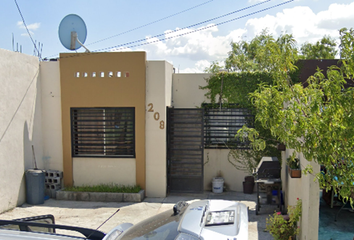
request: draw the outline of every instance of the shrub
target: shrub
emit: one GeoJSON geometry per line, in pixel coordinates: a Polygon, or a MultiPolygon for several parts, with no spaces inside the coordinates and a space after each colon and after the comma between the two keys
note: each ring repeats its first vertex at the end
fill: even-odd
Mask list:
{"type": "Polygon", "coordinates": [[[274,238],[276,240],[287,240],[291,237],[297,235],[299,232],[299,228],[297,225],[302,213],[302,201],[298,199],[296,206],[290,206],[288,207],[288,211],[289,219],[284,218],[284,216],[279,212],[274,213],[271,217],[266,220],[266,228],[269,232],[274,238]]]}

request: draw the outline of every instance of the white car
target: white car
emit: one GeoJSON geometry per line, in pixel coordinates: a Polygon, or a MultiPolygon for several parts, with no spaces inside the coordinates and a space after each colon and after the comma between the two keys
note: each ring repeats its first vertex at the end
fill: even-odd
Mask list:
{"type": "Polygon", "coordinates": [[[106,234],[96,230],[58,225],[54,224],[54,217],[52,223],[39,223],[39,218],[44,219],[46,217],[38,217],[9,221],[0,220],[0,239],[81,239],[104,240],[143,240],[147,239],[164,240],[205,240],[209,239],[216,240],[248,240],[248,209],[244,204],[232,201],[218,200],[202,200],[193,202],[190,205],[185,202],[178,202],[173,208],[173,210],[167,211],[145,220],[135,225],[128,223],[119,225],[106,234]],[[77,231],[83,234],[84,238],[72,236],[55,234],[55,229],[65,229],[77,231]],[[42,229],[46,232],[34,232],[42,229]],[[11,230],[5,229],[6,228],[11,228],[11,230]]]}

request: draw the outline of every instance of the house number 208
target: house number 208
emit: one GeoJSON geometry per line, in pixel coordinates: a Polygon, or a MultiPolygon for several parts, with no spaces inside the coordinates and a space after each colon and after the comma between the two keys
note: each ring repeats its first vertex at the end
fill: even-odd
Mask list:
{"type": "MultiPolygon", "coordinates": [[[[154,112],[154,111],[153,106],[152,102],[151,104],[150,102],[148,105],[148,112],[153,112],[155,113],[154,114],[153,116],[156,121],[159,121],[160,117],[160,116],[159,112],[154,112]]],[[[164,129],[164,122],[162,119],[159,123],[159,125],[160,129],[164,129]]]]}

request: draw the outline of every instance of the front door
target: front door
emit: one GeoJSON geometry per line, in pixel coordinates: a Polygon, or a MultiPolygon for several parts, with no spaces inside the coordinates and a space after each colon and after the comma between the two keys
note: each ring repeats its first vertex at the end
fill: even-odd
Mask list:
{"type": "Polygon", "coordinates": [[[203,192],[203,147],[204,143],[203,118],[203,109],[184,109],[168,108],[167,111],[168,115],[167,128],[167,164],[168,186],[168,192],[172,193],[176,192],[187,193],[198,193],[203,192]]]}

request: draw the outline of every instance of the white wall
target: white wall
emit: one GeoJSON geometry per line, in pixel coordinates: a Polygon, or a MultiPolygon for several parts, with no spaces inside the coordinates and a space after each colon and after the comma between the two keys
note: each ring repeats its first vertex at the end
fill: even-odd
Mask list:
{"type": "Polygon", "coordinates": [[[173,65],[167,62],[165,62],[165,106],[172,106],[172,78],[174,71],[173,65]]]}
{"type": "Polygon", "coordinates": [[[300,239],[313,240],[318,240],[319,216],[319,183],[313,180],[315,179],[314,175],[320,172],[320,167],[317,163],[313,162],[309,162],[304,158],[302,154],[300,154],[301,165],[305,166],[309,164],[313,166],[313,174],[302,175],[301,179],[303,180],[301,184],[302,188],[302,209],[301,228],[300,239]]]}
{"type": "Polygon", "coordinates": [[[39,73],[39,63],[38,58],[23,54],[0,49],[0,97],[1,101],[0,108],[0,198],[0,212],[3,212],[25,202],[25,189],[24,172],[28,169],[34,167],[33,161],[32,144],[35,150],[35,155],[38,168],[43,168],[42,155],[43,150],[42,146],[41,115],[41,103],[39,73]]]}
{"type": "MultiPolygon", "coordinates": [[[[243,191],[242,183],[247,174],[234,168],[228,161],[227,156],[230,150],[224,149],[204,149],[204,190],[211,190],[212,186],[211,183],[214,176],[215,178],[220,171],[223,177],[224,177],[225,183],[229,190],[236,191],[243,191]]],[[[207,85],[206,79],[210,77],[210,74],[197,74],[194,73],[190,74],[173,74],[173,89],[172,93],[173,105],[176,108],[192,108],[201,107],[202,102],[211,102],[204,95],[208,92],[205,90],[201,90],[200,87],[207,85]]]]}
{"type": "Polygon", "coordinates": [[[60,74],[59,63],[58,61],[53,61],[49,62],[41,62],[40,64],[41,68],[40,73],[41,78],[41,82],[42,114],[43,143],[43,156],[44,168],[47,170],[56,170],[63,171],[63,152],[62,141],[61,108],[60,74]]]}
{"type": "Polygon", "coordinates": [[[301,178],[292,178],[289,176],[288,169],[286,163],[286,158],[292,154],[293,150],[288,150],[282,153],[282,182],[283,190],[285,193],[285,206],[292,205],[292,206],[296,205],[297,198],[302,199],[302,215],[300,225],[300,239],[313,240],[318,240],[319,214],[319,191],[320,191],[318,182],[313,180],[316,178],[314,176],[321,170],[318,164],[314,162],[308,162],[301,153],[296,156],[300,159],[302,169],[309,164],[313,167],[313,174],[302,174],[301,178]]]}
{"type": "Polygon", "coordinates": [[[208,91],[199,89],[200,86],[206,86],[207,84],[205,79],[209,78],[211,74],[202,74],[195,73],[191,74],[173,74],[172,87],[172,101],[173,101],[172,105],[177,108],[193,108],[200,107],[203,102],[210,102],[204,95],[208,91]]]}
{"type": "Polygon", "coordinates": [[[166,106],[171,105],[171,90],[173,66],[167,62],[163,61],[148,61],[147,64],[146,99],[146,176],[146,195],[149,197],[165,197],[166,195],[167,182],[166,167],[166,106]]]}
{"type": "Polygon", "coordinates": [[[243,185],[244,177],[248,175],[248,174],[238,170],[228,161],[228,157],[229,149],[204,149],[204,190],[212,190],[212,181],[213,177],[219,176],[219,173],[224,179],[224,183],[227,189],[233,191],[243,191],[243,185]]]}
{"type": "Polygon", "coordinates": [[[136,163],[135,158],[73,158],[73,174],[74,186],[90,185],[90,186],[102,184],[120,184],[128,186],[129,185],[131,186],[136,185],[136,163]]]}

